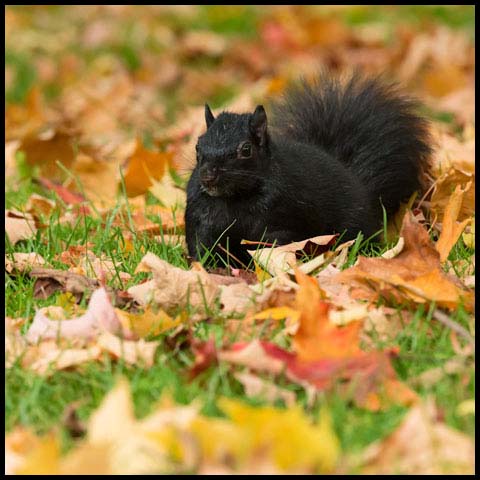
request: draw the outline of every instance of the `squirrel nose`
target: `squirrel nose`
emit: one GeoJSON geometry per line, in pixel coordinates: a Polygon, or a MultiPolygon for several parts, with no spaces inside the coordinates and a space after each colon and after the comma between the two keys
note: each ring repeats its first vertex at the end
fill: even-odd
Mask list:
{"type": "Polygon", "coordinates": [[[204,170],[200,175],[202,183],[209,186],[215,184],[218,179],[218,167],[215,166],[213,167],[208,168],[208,170],[204,170]]]}

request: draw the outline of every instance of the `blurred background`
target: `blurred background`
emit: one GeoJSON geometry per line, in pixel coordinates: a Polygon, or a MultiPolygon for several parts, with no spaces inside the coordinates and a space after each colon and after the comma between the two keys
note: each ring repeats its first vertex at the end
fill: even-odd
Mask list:
{"type": "MultiPolygon", "coordinates": [[[[310,75],[322,66],[340,72],[359,67],[368,72],[382,72],[400,82],[424,101],[427,114],[452,128],[461,128],[474,121],[474,6],[129,6],[6,6],[5,84],[7,140],[23,140],[52,127],[72,135],[90,155],[103,156],[126,139],[140,137],[147,146],[163,149],[195,135],[203,125],[202,105],[207,102],[214,108],[250,109],[255,102],[268,102],[268,98],[281,92],[289,81],[303,75],[310,75]],[[108,144],[112,148],[100,152],[108,144]]],[[[177,158],[180,163],[188,156],[185,151],[177,158]]]]}

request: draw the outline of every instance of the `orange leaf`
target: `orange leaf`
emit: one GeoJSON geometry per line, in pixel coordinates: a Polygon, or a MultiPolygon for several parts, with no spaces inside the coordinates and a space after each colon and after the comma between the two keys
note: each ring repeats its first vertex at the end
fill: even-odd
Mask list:
{"type": "Polygon", "coordinates": [[[296,300],[296,307],[300,312],[300,326],[294,337],[294,345],[299,359],[308,361],[326,358],[344,358],[360,353],[358,338],[361,323],[353,322],[346,326],[339,327],[331,323],[328,316],[329,304],[321,300],[321,291],[316,280],[297,270],[296,279],[300,286],[296,300]]]}
{"type": "Polygon", "coordinates": [[[147,150],[143,147],[141,141],[137,139],[137,143],[136,148],[129,160],[128,166],[124,176],[125,184],[128,197],[144,194],[152,185],[152,180],[160,180],[163,176],[166,170],[173,157],[173,152],[155,152],[147,150]]]}
{"type": "Polygon", "coordinates": [[[443,262],[447,259],[450,251],[457,241],[465,227],[469,223],[470,219],[467,219],[459,223],[457,221],[465,192],[471,188],[472,183],[468,182],[463,190],[461,185],[457,185],[449,200],[443,216],[441,236],[436,244],[436,248],[440,255],[440,261],[443,262]]]}
{"type": "Polygon", "coordinates": [[[369,282],[374,284],[379,292],[399,293],[416,302],[435,301],[439,306],[454,309],[462,300],[467,309],[471,310],[473,306],[473,294],[464,288],[462,284],[453,276],[446,274],[441,267],[440,256],[424,227],[415,221],[411,213],[407,212],[403,222],[401,234],[404,238],[405,244],[404,249],[393,259],[359,257],[357,265],[341,272],[337,277],[338,281],[345,283],[353,281],[362,283],[369,282]],[[396,291],[391,287],[397,287],[396,291]]]}

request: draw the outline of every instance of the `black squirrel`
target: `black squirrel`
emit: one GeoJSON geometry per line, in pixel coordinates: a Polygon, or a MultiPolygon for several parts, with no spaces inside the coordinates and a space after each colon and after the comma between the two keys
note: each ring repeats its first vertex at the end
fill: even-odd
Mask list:
{"type": "Polygon", "coordinates": [[[272,105],[273,119],[268,126],[265,109],[260,105],[251,113],[237,114],[224,111],[215,118],[209,107],[205,105],[206,132],[197,139],[197,163],[188,182],[185,220],[188,251],[191,258],[200,259],[207,249],[235,266],[235,259],[246,265],[251,259],[240,240],[262,241],[279,245],[323,234],[344,233],[343,240],[355,238],[360,231],[368,238],[380,230],[383,222],[383,205],[388,215],[395,213],[401,202],[422,188],[422,179],[428,170],[431,151],[427,121],[416,113],[418,102],[401,93],[397,86],[378,77],[368,78],[356,72],[345,83],[323,71],[312,84],[304,80],[288,90],[281,100],[272,105]]]}

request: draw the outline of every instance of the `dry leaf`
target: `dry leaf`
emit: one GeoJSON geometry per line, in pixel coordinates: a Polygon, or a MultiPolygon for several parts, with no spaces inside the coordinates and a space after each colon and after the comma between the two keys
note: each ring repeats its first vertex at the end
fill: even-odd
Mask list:
{"type": "MultiPolygon", "coordinates": [[[[248,250],[249,254],[255,259],[255,262],[259,264],[262,269],[273,275],[277,275],[286,272],[294,273],[292,269],[296,266],[298,257],[304,253],[308,255],[313,255],[318,256],[329,249],[329,248],[335,241],[338,235],[326,235],[319,236],[277,247],[258,248],[257,250],[248,250]]],[[[242,243],[250,245],[262,245],[261,242],[242,241],[242,243]]]]}
{"type": "Polygon", "coordinates": [[[148,190],[167,208],[177,207],[184,208],[186,203],[186,195],[185,191],[177,187],[173,181],[170,174],[168,172],[163,175],[160,181],[153,180],[152,185],[148,190]]]}
{"type": "MultiPolygon", "coordinates": [[[[72,172],[81,183],[81,193],[98,208],[111,207],[115,205],[118,186],[119,169],[116,163],[104,161],[81,153],[75,159],[72,168],[72,172]]],[[[75,181],[71,181],[71,188],[78,188],[75,181]]]]}
{"type": "Polygon", "coordinates": [[[133,365],[142,364],[146,367],[151,367],[154,363],[154,358],[159,342],[157,341],[148,342],[142,339],[135,341],[122,339],[105,330],[96,340],[96,342],[102,350],[111,354],[115,358],[123,359],[127,363],[133,365]]]}
{"type": "Polygon", "coordinates": [[[59,270],[40,267],[33,267],[29,273],[30,276],[36,278],[34,289],[34,298],[48,298],[54,292],[60,290],[82,296],[84,292],[92,291],[98,287],[99,283],[98,281],[70,271],[59,270]]]}
{"type": "Polygon", "coordinates": [[[455,474],[474,474],[475,452],[474,443],[470,437],[451,428],[438,420],[436,409],[433,402],[427,402],[411,409],[400,426],[389,436],[384,440],[371,445],[364,454],[365,462],[362,472],[367,474],[371,473],[388,475],[399,474],[407,475],[412,474],[436,475],[455,474]]]}
{"type": "Polygon", "coordinates": [[[86,313],[79,317],[68,320],[51,320],[45,315],[52,307],[48,307],[38,310],[26,335],[26,339],[31,343],[36,343],[40,339],[55,339],[59,337],[68,338],[92,338],[100,328],[101,329],[113,332],[118,332],[121,328],[121,324],[109,299],[106,290],[102,287],[95,291],[92,295],[86,313]]]}
{"type": "Polygon", "coordinates": [[[259,297],[252,288],[246,283],[235,283],[228,285],[220,285],[220,304],[223,312],[227,313],[244,313],[248,310],[254,308],[256,304],[256,297],[259,297]]]}
{"type": "Polygon", "coordinates": [[[234,376],[244,387],[246,395],[250,397],[254,396],[258,396],[266,400],[271,403],[278,399],[283,400],[287,406],[292,406],[295,402],[295,393],[291,391],[277,387],[276,385],[261,378],[256,375],[246,372],[239,372],[234,374],[234,376]]]}
{"type": "Polygon", "coordinates": [[[393,259],[359,257],[357,265],[341,272],[337,278],[339,282],[347,283],[353,280],[361,283],[373,281],[380,289],[387,285],[397,287],[407,297],[417,302],[434,301],[440,306],[454,310],[462,300],[467,309],[471,310],[473,306],[473,294],[466,290],[456,278],[444,273],[441,267],[439,255],[430,239],[426,230],[414,220],[411,214],[407,212],[403,224],[401,233],[405,241],[405,246],[402,252],[393,259]]]}
{"type": "Polygon", "coordinates": [[[360,353],[359,340],[360,323],[352,323],[342,328],[335,325],[329,321],[329,313],[330,305],[321,300],[321,292],[315,279],[297,271],[296,277],[301,289],[297,292],[297,308],[300,312],[300,326],[294,337],[294,347],[298,355],[299,360],[309,361],[324,358],[345,358],[360,353]]]}
{"type": "Polygon", "coordinates": [[[42,355],[28,365],[28,368],[40,375],[44,375],[53,374],[55,371],[64,369],[94,360],[99,359],[101,355],[101,349],[96,344],[89,348],[59,348],[55,345],[51,345],[50,349],[46,351],[45,347],[42,351],[42,355]]]}
{"type": "Polygon", "coordinates": [[[167,311],[179,306],[185,308],[189,305],[202,313],[212,307],[219,291],[219,287],[200,266],[196,267],[189,271],[185,271],[162,260],[152,253],[147,253],[142,259],[138,266],[136,271],[153,271],[153,280],[141,285],[130,287],[127,292],[141,305],[146,305],[152,301],[167,311]]]}
{"type": "Polygon", "coordinates": [[[252,407],[235,400],[221,398],[218,405],[227,415],[229,419],[198,417],[192,421],[192,430],[200,445],[204,459],[217,465],[225,464],[225,458],[233,459],[233,473],[246,471],[258,472],[258,463],[262,464],[262,460],[267,461],[270,467],[267,471],[272,474],[274,466],[282,472],[308,473],[331,472],[336,464],[339,453],[339,443],[333,431],[327,412],[322,411],[318,422],[313,425],[298,406],[283,410],[267,406],[263,407],[252,407]]]}
{"type": "Polygon", "coordinates": [[[186,321],[183,315],[178,315],[175,319],[162,310],[155,312],[150,309],[146,309],[143,313],[136,314],[127,312],[116,308],[115,310],[124,330],[131,332],[132,337],[138,338],[139,337],[143,338],[149,335],[155,335],[168,331],[186,321]]]}
{"type": "Polygon", "coordinates": [[[457,186],[451,196],[445,209],[442,224],[442,230],[439,238],[435,246],[440,255],[440,262],[445,262],[446,261],[451,250],[457,241],[470,219],[467,219],[462,222],[457,222],[458,217],[465,192],[469,190],[471,186],[471,181],[463,189],[461,185],[457,185],[457,186]]]}
{"type": "Polygon", "coordinates": [[[268,354],[263,347],[263,343],[257,340],[255,340],[247,344],[241,343],[231,346],[230,350],[218,352],[218,359],[220,360],[229,362],[234,364],[246,366],[254,370],[265,371],[277,374],[283,371],[285,367],[284,361],[273,357],[268,354]]]}
{"type": "Polygon", "coordinates": [[[151,187],[153,180],[158,180],[163,177],[167,167],[173,156],[172,152],[154,152],[145,149],[140,140],[137,140],[137,145],[135,150],[129,159],[128,167],[124,174],[124,178],[127,195],[130,197],[143,194],[151,187]]]}
{"type": "Polygon", "coordinates": [[[14,245],[21,240],[28,239],[35,235],[37,231],[33,216],[27,213],[22,213],[15,210],[5,210],[5,232],[11,244],[14,245]]]}
{"type": "Polygon", "coordinates": [[[5,269],[8,273],[12,273],[13,271],[22,272],[26,271],[34,267],[43,266],[46,262],[42,256],[34,252],[28,253],[13,252],[12,254],[5,255],[5,269]]]}

